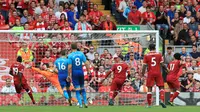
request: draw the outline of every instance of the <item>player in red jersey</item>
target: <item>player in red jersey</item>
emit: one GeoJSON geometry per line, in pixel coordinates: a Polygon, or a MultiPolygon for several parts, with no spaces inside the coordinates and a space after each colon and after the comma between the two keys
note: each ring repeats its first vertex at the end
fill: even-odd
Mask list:
{"type": "Polygon", "coordinates": [[[155,44],[150,44],[149,47],[150,52],[144,56],[144,62],[143,66],[142,73],[144,76],[146,69],[146,67],[148,67],[148,71],[147,82],[146,84],[148,88],[147,97],[148,107],[152,106],[151,105],[152,95],[152,88],[154,85],[156,81],[156,85],[159,87],[160,91],[160,103],[163,108],[166,108],[166,105],[164,103],[164,93],[165,95],[164,87],[164,83],[161,72],[161,64],[165,69],[166,71],[167,69],[168,68],[164,65],[162,55],[159,53],[155,52],[155,44]]]}
{"type": "Polygon", "coordinates": [[[178,78],[179,80],[179,76],[178,74],[182,65],[185,63],[179,60],[181,60],[181,54],[179,53],[175,53],[174,56],[174,60],[171,62],[170,62],[168,66],[169,72],[167,76],[167,83],[169,87],[171,92],[170,95],[170,100],[167,102],[172,106],[174,105],[173,102],[175,98],[179,95],[180,91],[180,84],[178,78]]]}
{"type": "Polygon", "coordinates": [[[114,77],[111,84],[111,87],[109,95],[110,100],[109,101],[109,105],[112,105],[110,106],[114,105],[114,99],[118,94],[118,93],[121,89],[126,79],[126,75],[128,70],[128,65],[124,62],[123,62],[121,58],[122,57],[114,56],[115,63],[112,67],[106,74],[105,79],[113,72],[114,73],[114,77]]]}
{"type": "Polygon", "coordinates": [[[12,64],[10,68],[10,73],[14,78],[14,83],[17,94],[20,99],[21,97],[21,90],[24,89],[25,89],[31,99],[33,104],[35,104],[35,101],[32,94],[32,91],[27,83],[27,82],[24,76],[23,75],[24,66],[20,63],[22,63],[22,57],[20,56],[17,57],[17,62],[12,64]]]}

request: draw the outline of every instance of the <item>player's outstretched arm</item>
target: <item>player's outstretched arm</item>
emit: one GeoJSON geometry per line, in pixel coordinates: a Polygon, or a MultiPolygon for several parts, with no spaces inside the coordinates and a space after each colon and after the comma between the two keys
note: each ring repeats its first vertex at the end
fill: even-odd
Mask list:
{"type": "Polygon", "coordinates": [[[143,64],[142,69],[142,75],[144,76],[147,66],[147,64],[143,64]]]}

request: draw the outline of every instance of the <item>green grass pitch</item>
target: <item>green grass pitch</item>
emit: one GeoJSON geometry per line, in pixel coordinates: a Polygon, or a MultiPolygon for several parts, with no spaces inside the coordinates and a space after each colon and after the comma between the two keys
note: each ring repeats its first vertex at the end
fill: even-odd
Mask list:
{"type": "Polygon", "coordinates": [[[66,106],[3,106],[1,107],[0,108],[0,112],[199,112],[200,108],[200,106],[178,106],[172,107],[168,106],[168,107],[163,109],[162,107],[158,106],[154,106],[151,108],[146,108],[143,106],[91,106],[88,108],[79,108],[75,106],[70,107],[66,106]]]}

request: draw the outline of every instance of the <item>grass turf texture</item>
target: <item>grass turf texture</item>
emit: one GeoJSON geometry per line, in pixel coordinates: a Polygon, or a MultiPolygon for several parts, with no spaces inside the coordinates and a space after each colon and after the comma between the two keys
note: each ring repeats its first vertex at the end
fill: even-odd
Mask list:
{"type": "Polygon", "coordinates": [[[1,107],[0,108],[0,112],[198,112],[200,108],[199,106],[177,106],[173,107],[169,106],[167,108],[163,109],[162,107],[158,106],[154,106],[150,108],[146,108],[143,106],[91,106],[88,108],[78,108],[77,106],[67,107],[69,106],[64,107],[66,106],[3,106],[1,107]]]}

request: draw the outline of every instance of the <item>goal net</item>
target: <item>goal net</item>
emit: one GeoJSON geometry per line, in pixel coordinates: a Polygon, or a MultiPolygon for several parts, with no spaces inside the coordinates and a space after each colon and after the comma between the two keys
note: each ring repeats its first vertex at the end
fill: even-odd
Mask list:
{"type": "MultiPolygon", "coordinates": [[[[28,83],[33,92],[33,95],[38,105],[68,105],[68,101],[61,95],[62,91],[57,83],[57,74],[50,72],[54,65],[54,62],[59,56],[60,51],[64,49],[69,53],[71,52],[70,45],[73,42],[77,42],[78,50],[82,51],[90,62],[92,75],[88,76],[85,66],[83,66],[85,81],[85,86],[87,93],[88,100],[91,105],[108,105],[110,87],[113,75],[109,76],[103,83],[99,83],[105,78],[105,72],[110,69],[113,63],[113,56],[116,55],[121,56],[127,63],[131,72],[131,76],[128,77],[124,84],[124,85],[115,100],[115,105],[146,105],[146,97],[147,87],[145,86],[146,82],[146,77],[141,77],[141,74],[143,55],[149,52],[148,47],[150,43],[156,43],[156,50],[161,52],[162,48],[162,42],[157,31],[67,31],[22,31],[0,30],[0,67],[1,65],[0,74],[0,105],[31,105],[31,101],[25,90],[21,90],[21,97],[18,96],[14,87],[13,78],[9,73],[10,65],[15,62],[17,56],[22,55],[24,67],[25,65],[24,74],[28,83]]],[[[158,105],[158,92],[156,95],[156,85],[153,90],[154,93],[153,98],[153,104],[158,105]]],[[[71,88],[73,100],[73,104],[77,106],[77,102],[73,86],[71,88]]]]}

